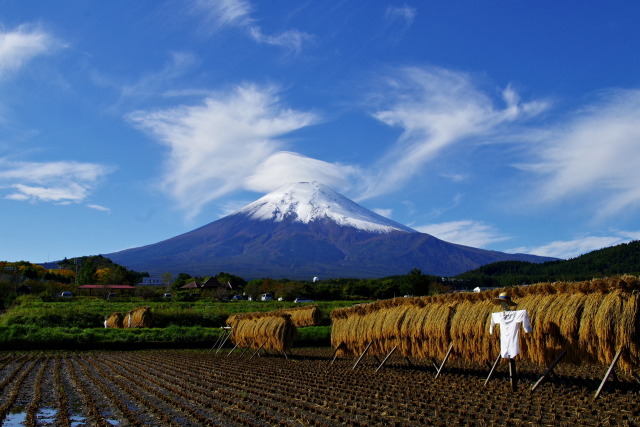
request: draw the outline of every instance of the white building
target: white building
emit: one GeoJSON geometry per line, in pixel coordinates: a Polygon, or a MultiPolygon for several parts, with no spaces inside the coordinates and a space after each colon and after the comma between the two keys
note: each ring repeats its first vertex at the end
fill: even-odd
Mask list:
{"type": "Polygon", "coordinates": [[[156,277],[143,277],[142,282],[141,282],[136,285],[141,286],[161,286],[163,285],[162,278],[156,277]]]}

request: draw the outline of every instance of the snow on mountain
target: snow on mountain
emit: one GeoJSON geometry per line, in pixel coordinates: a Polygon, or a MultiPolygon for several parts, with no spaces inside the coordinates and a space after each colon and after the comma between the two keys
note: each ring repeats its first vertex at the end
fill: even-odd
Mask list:
{"type": "Polygon", "coordinates": [[[286,185],[254,202],[237,212],[188,232],[163,241],[106,255],[110,260],[137,271],[159,271],[204,276],[223,271],[238,275],[248,280],[265,277],[297,279],[309,279],[315,276],[327,278],[370,278],[406,274],[414,268],[435,276],[453,276],[493,262],[509,260],[544,262],[552,259],[523,254],[510,254],[474,248],[445,242],[428,234],[418,232],[374,213],[319,183],[307,182],[286,185]]]}
{"type": "Polygon", "coordinates": [[[368,210],[319,182],[288,183],[241,209],[237,214],[243,214],[254,220],[281,222],[286,219],[305,224],[328,219],[342,226],[352,227],[364,231],[378,233],[387,233],[393,231],[416,232],[412,229],[368,210]]]}

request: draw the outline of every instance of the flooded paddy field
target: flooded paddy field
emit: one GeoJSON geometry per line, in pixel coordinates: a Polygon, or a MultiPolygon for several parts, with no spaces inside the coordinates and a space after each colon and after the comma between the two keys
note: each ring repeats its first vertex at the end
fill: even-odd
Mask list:
{"type": "Polygon", "coordinates": [[[332,349],[295,349],[293,357],[270,355],[254,356],[223,350],[217,354],[205,350],[173,350],[70,352],[0,352],[0,422],[2,426],[87,426],[320,425],[634,425],[640,425],[639,383],[622,375],[607,383],[598,399],[592,400],[607,367],[593,365],[574,366],[561,364],[555,368],[556,375],[531,392],[531,386],[544,370],[518,362],[518,389],[513,392],[508,381],[506,362],[500,364],[496,375],[485,385],[489,367],[450,362],[436,380],[432,361],[408,360],[394,356],[376,373],[378,362],[373,358],[364,358],[354,370],[354,359],[338,359],[331,365],[332,349]]]}

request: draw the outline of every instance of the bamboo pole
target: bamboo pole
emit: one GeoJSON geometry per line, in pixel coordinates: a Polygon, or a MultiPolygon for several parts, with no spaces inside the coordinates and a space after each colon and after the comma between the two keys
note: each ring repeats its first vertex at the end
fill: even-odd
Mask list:
{"type": "Polygon", "coordinates": [[[452,342],[449,347],[447,352],[439,368],[435,377],[435,379],[437,379],[441,372],[450,355],[453,348],[453,342],[452,342]]]}
{"type": "Polygon", "coordinates": [[[261,346],[260,344],[260,346],[254,353],[249,360],[253,359],[253,357],[257,355],[262,348],[267,342],[267,340],[265,340],[261,346]]]}
{"type": "Polygon", "coordinates": [[[370,341],[358,359],[352,368],[353,371],[357,366],[361,360],[367,352],[371,346],[372,345],[372,341],[370,341]]]}
{"type": "Polygon", "coordinates": [[[231,349],[227,355],[228,358],[238,346],[238,344],[235,344],[233,348],[231,349]]]}
{"type": "Polygon", "coordinates": [[[220,344],[217,350],[216,349],[216,354],[218,353],[230,337],[232,332],[228,331],[225,338],[224,339],[220,344]]]}
{"type": "Polygon", "coordinates": [[[548,367],[548,368],[541,377],[531,388],[532,393],[544,380],[545,380],[548,375],[552,374],[553,370],[555,367],[566,354],[568,350],[564,349],[552,364],[552,365],[548,367]]]}
{"type": "Polygon", "coordinates": [[[613,360],[606,373],[602,380],[602,381],[593,398],[593,400],[596,400],[600,394],[606,382],[613,371],[620,357],[622,352],[622,348],[618,350],[618,351],[614,357],[613,360]]]}
{"type": "Polygon", "coordinates": [[[390,352],[383,360],[380,364],[375,371],[376,372],[378,372],[386,362],[389,358],[395,351],[397,348],[397,346],[395,346],[390,352]]]}
{"type": "Polygon", "coordinates": [[[498,355],[485,381],[484,385],[486,386],[490,379],[493,375],[496,368],[501,358],[501,355],[498,355]]]}
{"type": "Polygon", "coordinates": [[[239,356],[242,358],[247,350],[252,346],[255,341],[255,339],[254,339],[249,346],[245,347],[241,355],[239,356]]]}

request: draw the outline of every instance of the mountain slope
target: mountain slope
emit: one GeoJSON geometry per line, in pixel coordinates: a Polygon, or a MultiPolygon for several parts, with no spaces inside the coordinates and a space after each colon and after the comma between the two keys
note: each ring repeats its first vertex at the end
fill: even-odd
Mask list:
{"type": "Polygon", "coordinates": [[[192,231],[158,243],[105,255],[114,261],[137,271],[185,272],[194,275],[204,275],[225,271],[248,279],[264,277],[300,279],[340,277],[381,277],[406,273],[416,267],[427,274],[443,276],[455,275],[489,263],[506,260],[541,262],[551,259],[523,254],[510,254],[473,248],[445,242],[430,235],[418,232],[374,213],[366,209],[319,183],[300,183],[281,187],[235,213],[192,231]]]}

